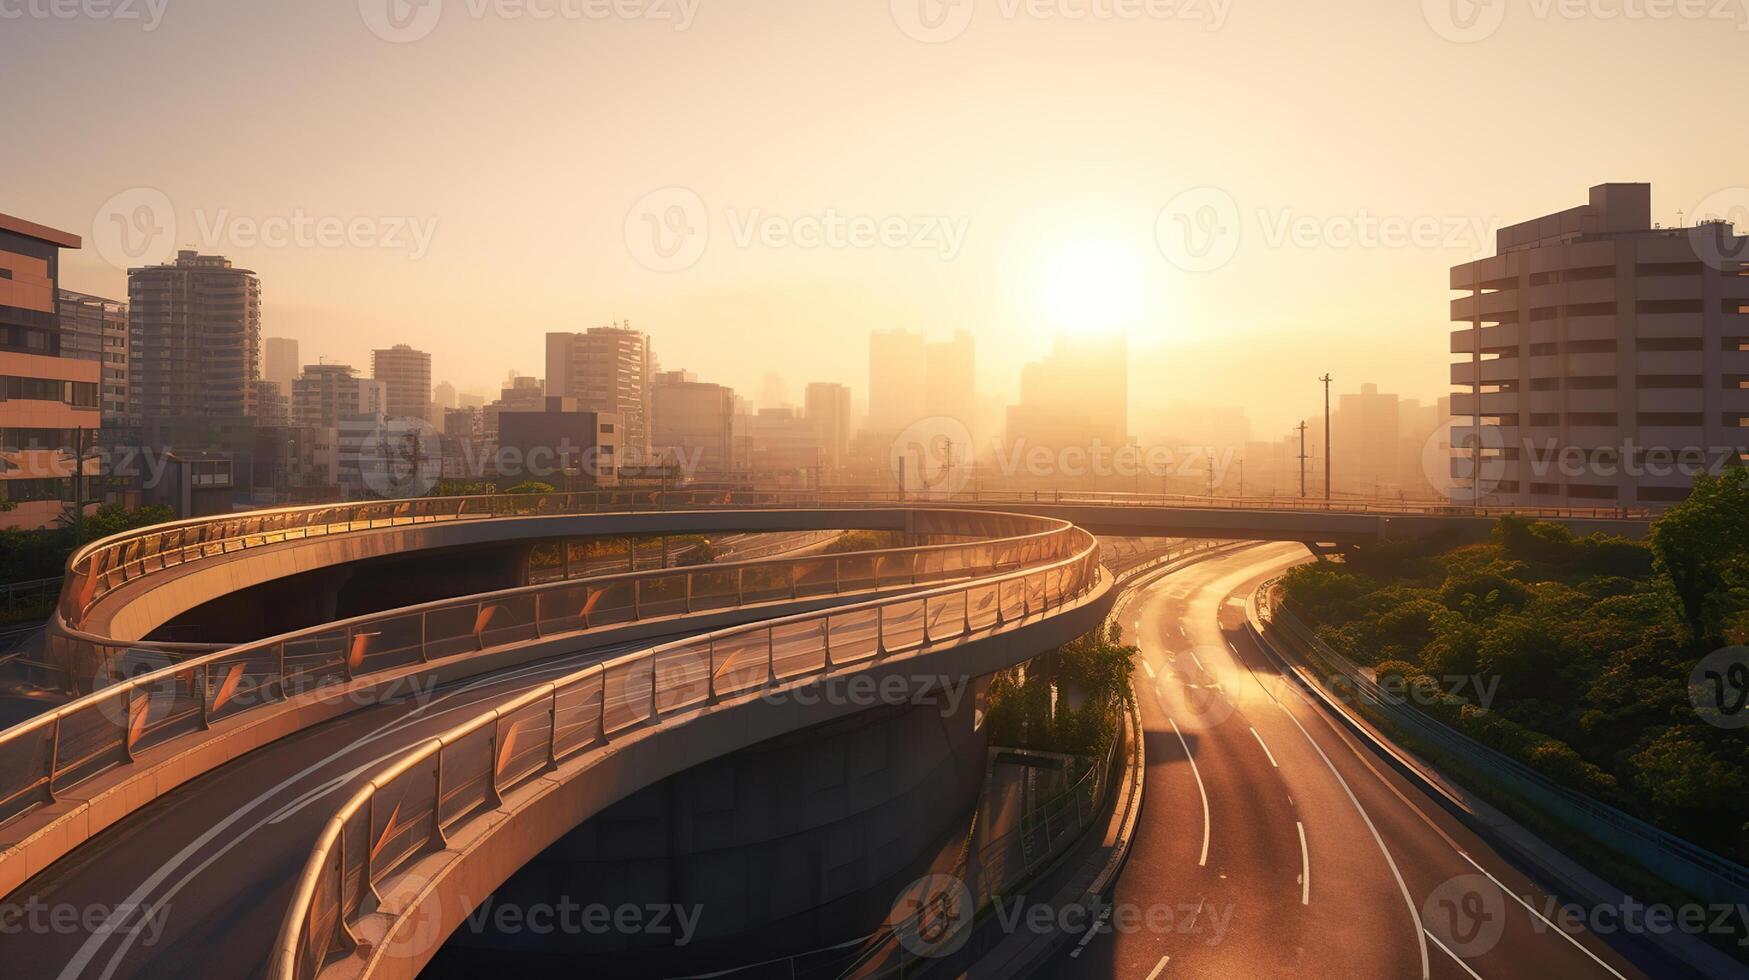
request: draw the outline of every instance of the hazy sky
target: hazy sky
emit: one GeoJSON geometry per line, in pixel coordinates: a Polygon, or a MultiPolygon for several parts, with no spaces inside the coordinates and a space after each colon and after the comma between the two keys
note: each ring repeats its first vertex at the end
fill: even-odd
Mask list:
{"type": "Polygon", "coordinates": [[[426,0],[0,0],[0,67],[9,93],[0,116],[0,210],[89,236],[62,264],[67,287],[124,296],[126,264],[143,251],[192,246],[225,254],[262,275],[266,334],[299,338],[304,355],[368,366],[368,349],[406,341],[434,353],[436,379],[494,387],[511,368],[542,374],[542,333],[625,320],[652,333],[660,360],[755,394],[766,370],[780,371],[794,395],[807,380],[844,380],[866,398],[867,332],[896,327],[978,335],[980,387],[1010,397],[1020,369],[1063,331],[1123,328],[1132,336],[1135,427],[1145,436],[1169,401],[1247,405],[1259,435],[1276,435],[1319,402],[1318,374],[1430,399],[1447,389],[1447,268],[1491,247],[1493,226],[1577,205],[1594,182],[1650,180],[1661,221],[1749,183],[1749,135],[1739,79],[1749,51],[1747,0],[1347,0],[1331,3],[1243,0],[617,0],[426,0]]]}

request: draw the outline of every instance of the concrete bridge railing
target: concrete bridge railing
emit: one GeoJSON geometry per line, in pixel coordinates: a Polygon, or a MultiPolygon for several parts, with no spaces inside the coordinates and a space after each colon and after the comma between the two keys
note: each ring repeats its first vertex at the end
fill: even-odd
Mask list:
{"type": "MultiPolygon", "coordinates": [[[[502,833],[517,817],[505,815],[511,795],[561,771],[567,764],[660,725],[809,678],[858,671],[984,639],[1014,628],[1040,626],[1111,583],[1098,562],[1098,544],[1086,535],[1072,552],[1040,568],[997,574],[923,593],[739,627],[626,655],[560,679],[465,722],[405,755],[369,782],[327,825],[302,874],[276,944],[270,975],[278,980],[311,980],[331,967],[339,975],[370,975],[418,909],[384,904],[390,882],[420,858],[447,850],[458,837],[502,833]]],[[[407,948],[391,972],[411,975],[435,949],[407,948]]]]}

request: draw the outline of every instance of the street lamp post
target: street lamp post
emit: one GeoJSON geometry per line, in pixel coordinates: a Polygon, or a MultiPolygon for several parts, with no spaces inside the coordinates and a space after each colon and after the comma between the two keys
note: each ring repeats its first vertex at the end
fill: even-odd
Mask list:
{"type": "Polygon", "coordinates": [[[1324,409],[1325,463],[1324,496],[1327,507],[1330,503],[1332,494],[1331,479],[1331,436],[1330,413],[1330,387],[1333,377],[1327,373],[1320,379],[1324,385],[1324,409]]]}

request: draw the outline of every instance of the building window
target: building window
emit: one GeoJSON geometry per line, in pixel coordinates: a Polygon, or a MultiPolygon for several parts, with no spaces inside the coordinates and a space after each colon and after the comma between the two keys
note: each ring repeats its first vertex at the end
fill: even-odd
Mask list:
{"type": "Polygon", "coordinates": [[[1560,416],[1556,413],[1532,413],[1530,416],[1530,425],[1534,427],[1555,427],[1560,425],[1560,416]]]}
{"type": "Polygon", "coordinates": [[[1703,272],[1703,265],[1697,261],[1690,263],[1641,263],[1636,266],[1636,275],[1643,277],[1700,276],[1703,272]]]}
{"type": "Polygon", "coordinates": [[[1574,376],[1566,379],[1566,387],[1570,390],[1614,390],[1617,386],[1617,378],[1613,376],[1574,376]]]}
{"type": "Polygon", "coordinates": [[[1699,426],[1703,424],[1704,413],[1664,412],[1641,412],[1636,415],[1636,424],[1641,426],[1656,427],[1676,427],[1699,426]]]}
{"type": "Polygon", "coordinates": [[[1638,500],[1648,502],[1679,502],[1686,499],[1691,494],[1691,488],[1683,487],[1642,486],[1637,488],[1636,495],[1638,500]]]}
{"type": "Polygon", "coordinates": [[[1696,299],[1691,300],[1639,300],[1636,305],[1636,313],[1649,315],[1662,314],[1694,314],[1701,313],[1703,308],[1702,300],[1696,299]]]}
{"type": "Polygon", "coordinates": [[[1598,486],[1579,484],[1573,484],[1568,487],[1568,494],[1571,498],[1582,499],[1615,500],[1618,496],[1618,488],[1611,486],[1598,486]]]}
{"type": "Polygon", "coordinates": [[[1592,340],[1590,341],[1573,341],[1568,344],[1568,353],[1614,353],[1618,348],[1615,340],[1592,340]]]}
{"type": "Polygon", "coordinates": [[[1559,350],[1559,344],[1550,342],[1548,343],[1536,343],[1530,345],[1529,352],[1531,356],[1545,356],[1558,354],[1559,350]]]}
{"type": "Polygon", "coordinates": [[[1559,390],[1560,384],[1560,378],[1533,378],[1530,383],[1530,390],[1535,391],[1546,391],[1559,390]]]}
{"type": "Polygon", "coordinates": [[[1600,303],[1578,304],[1569,305],[1566,309],[1569,317],[1594,316],[1612,316],[1616,314],[1618,308],[1614,302],[1602,302],[1600,303]]]}
{"type": "Polygon", "coordinates": [[[1617,413],[1590,413],[1576,412],[1568,414],[1569,423],[1575,426],[1609,427],[1617,425],[1617,413]]]}
{"type": "Polygon", "coordinates": [[[1636,380],[1637,386],[1642,389],[1698,389],[1703,387],[1703,377],[1699,375],[1639,375],[1636,380]]]}
{"type": "Polygon", "coordinates": [[[1703,340],[1699,337],[1682,337],[1660,338],[1643,337],[1636,339],[1636,350],[1643,352],[1698,351],[1703,349],[1703,340]]]}

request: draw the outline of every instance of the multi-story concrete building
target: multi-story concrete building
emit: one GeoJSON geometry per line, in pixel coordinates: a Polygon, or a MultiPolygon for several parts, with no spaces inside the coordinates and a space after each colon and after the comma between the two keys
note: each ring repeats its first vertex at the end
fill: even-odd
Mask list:
{"type": "Polygon", "coordinates": [[[57,310],[59,249],[81,247],[80,237],[0,213],[0,499],[8,502],[0,513],[0,528],[41,528],[49,525],[63,512],[65,500],[86,499],[88,488],[75,486],[75,470],[88,476],[96,472],[97,460],[75,461],[94,448],[101,421],[100,363],[61,356],[62,344],[57,310]]]}
{"type": "Polygon", "coordinates": [[[812,422],[795,408],[762,408],[748,420],[752,475],[757,485],[801,486],[812,484],[822,464],[822,449],[812,422]]]}
{"type": "Polygon", "coordinates": [[[129,342],[128,306],[124,302],[61,289],[59,295],[62,356],[100,363],[102,413],[105,418],[119,418],[128,412],[129,342]]]}
{"type": "Polygon", "coordinates": [[[551,333],[547,334],[546,371],[547,395],[574,398],[579,410],[615,415],[620,418],[620,450],[627,455],[641,457],[651,447],[650,428],[652,385],[655,363],[647,334],[624,326],[593,328],[583,333],[551,333]]]}
{"type": "Polygon", "coordinates": [[[875,431],[895,434],[928,413],[928,362],[925,339],[921,334],[902,330],[874,332],[870,335],[868,428],[875,431]]]}
{"type": "Polygon", "coordinates": [[[389,349],[381,349],[372,351],[372,378],[385,384],[387,396],[385,411],[389,417],[429,420],[432,414],[431,401],[432,391],[430,354],[403,344],[389,349]]]}
{"type": "Polygon", "coordinates": [[[299,343],[295,338],[267,337],[264,342],[264,365],[262,377],[279,385],[282,392],[289,396],[293,383],[301,372],[302,366],[299,351],[299,343]]]}
{"type": "Polygon", "coordinates": [[[540,412],[545,410],[546,400],[546,389],[542,379],[524,376],[516,376],[501,390],[499,398],[482,409],[483,435],[489,440],[496,439],[498,432],[498,418],[504,412],[540,412]]]}
{"type": "Polygon", "coordinates": [[[342,364],[306,365],[303,372],[293,385],[291,416],[297,425],[330,428],[336,427],[341,419],[350,416],[385,414],[386,390],[382,382],[372,379],[359,379],[351,366],[342,364]]]}
{"type": "Polygon", "coordinates": [[[842,476],[848,464],[851,429],[851,392],[847,386],[833,383],[811,383],[806,387],[804,413],[814,430],[821,457],[819,463],[822,468],[821,478],[836,478],[842,476]]]}
{"type": "Polygon", "coordinates": [[[666,372],[652,388],[652,452],[663,465],[677,466],[683,479],[720,479],[733,472],[733,441],[735,398],[733,391],[722,385],[700,382],[687,372],[666,372]]]}
{"type": "Polygon", "coordinates": [[[1476,455],[1481,455],[1480,489],[1484,502],[1576,506],[1663,506],[1686,497],[1696,469],[1742,464],[1749,436],[1749,240],[1723,221],[1683,229],[1653,226],[1648,184],[1605,184],[1592,188],[1588,204],[1499,230],[1496,255],[1452,268],[1450,287],[1468,294],[1453,300],[1451,350],[1462,357],[1452,366],[1453,474],[1459,493],[1476,486],[1476,455]]]}
{"type": "Polygon", "coordinates": [[[183,249],[172,263],[129,269],[130,341],[130,414],[139,417],[238,417],[252,414],[250,381],[260,377],[261,316],[260,279],[250,270],[234,268],[228,259],[183,249]]]}
{"type": "Polygon", "coordinates": [[[285,426],[291,423],[291,403],[289,386],[283,389],[277,382],[265,379],[257,379],[251,382],[254,417],[264,426],[285,426]]]}
{"type": "Polygon", "coordinates": [[[501,487],[524,481],[542,482],[561,490],[584,490],[616,484],[618,475],[618,433],[622,424],[614,415],[578,410],[572,398],[550,396],[539,411],[505,411],[499,417],[500,430],[496,458],[496,469],[501,487]]]}
{"type": "Polygon", "coordinates": [[[970,332],[958,331],[952,340],[927,343],[925,357],[925,373],[926,393],[924,407],[929,416],[954,419],[967,428],[973,428],[976,420],[975,341],[970,332]]]}

